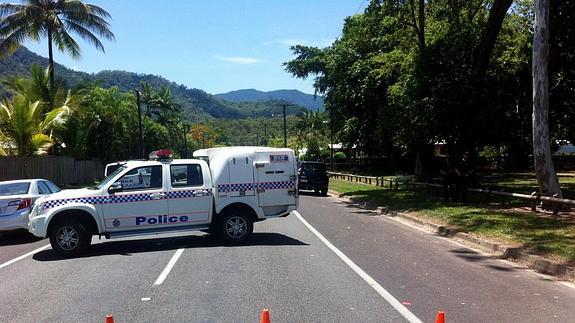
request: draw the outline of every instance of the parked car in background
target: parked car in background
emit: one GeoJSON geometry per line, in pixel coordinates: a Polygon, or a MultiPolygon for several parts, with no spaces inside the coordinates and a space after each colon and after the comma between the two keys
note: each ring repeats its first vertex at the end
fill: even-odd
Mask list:
{"type": "Polygon", "coordinates": [[[328,195],[327,194],[329,183],[329,178],[326,171],[326,167],[323,162],[305,161],[301,161],[299,165],[298,172],[298,188],[301,190],[313,190],[317,194],[324,196],[328,195]]]}
{"type": "Polygon", "coordinates": [[[0,182],[0,231],[6,231],[22,229],[28,229],[29,214],[30,210],[37,198],[54,193],[59,192],[60,188],[50,181],[43,179],[28,179],[24,180],[17,180],[0,182]]]}

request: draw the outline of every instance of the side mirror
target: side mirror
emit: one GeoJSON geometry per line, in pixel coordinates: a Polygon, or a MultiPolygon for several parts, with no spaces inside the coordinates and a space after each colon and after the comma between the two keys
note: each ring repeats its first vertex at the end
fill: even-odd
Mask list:
{"type": "Polygon", "coordinates": [[[108,193],[110,194],[114,194],[114,193],[123,191],[123,185],[119,182],[114,182],[108,189],[108,193]]]}

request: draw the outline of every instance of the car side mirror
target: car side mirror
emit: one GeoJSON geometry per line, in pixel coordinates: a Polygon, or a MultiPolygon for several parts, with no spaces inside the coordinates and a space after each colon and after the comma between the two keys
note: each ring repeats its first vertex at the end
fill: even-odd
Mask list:
{"type": "Polygon", "coordinates": [[[110,194],[114,194],[114,193],[123,191],[123,185],[119,182],[114,182],[108,189],[108,193],[110,194]]]}

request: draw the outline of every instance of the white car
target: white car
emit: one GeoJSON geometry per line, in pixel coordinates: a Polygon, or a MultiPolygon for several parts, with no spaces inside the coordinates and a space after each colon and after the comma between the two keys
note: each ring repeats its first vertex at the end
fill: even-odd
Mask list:
{"type": "Polygon", "coordinates": [[[28,225],[28,216],[31,208],[37,198],[61,191],[56,185],[49,181],[44,179],[27,179],[25,180],[17,180],[0,182],[0,231],[5,231],[23,229],[27,229],[28,225]]]}

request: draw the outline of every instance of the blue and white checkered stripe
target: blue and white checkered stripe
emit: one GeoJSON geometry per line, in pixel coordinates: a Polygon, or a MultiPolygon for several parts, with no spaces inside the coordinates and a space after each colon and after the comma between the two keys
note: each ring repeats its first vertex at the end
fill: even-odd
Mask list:
{"type": "Polygon", "coordinates": [[[221,191],[231,191],[229,192],[235,191],[246,190],[244,191],[254,190],[255,185],[252,183],[240,183],[238,184],[226,184],[218,185],[218,190],[221,191]]]}
{"type": "Polygon", "coordinates": [[[289,189],[295,187],[295,181],[280,181],[278,182],[270,182],[254,183],[256,184],[251,183],[231,184],[224,184],[218,185],[218,191],[226,191],[231,192],[243,190],[252,190],[256,188],[268,190],[281,189],[289,189]]]}
{"type": "Polygon", "coordinates": [[[282,181],[280,182],[268,182],[258,183],[258,188],[267,190],[282,189],[287,189],[294,188],[296,184],[292,181],[282,181]]]}
{"type": "Polygon", "coordinates": [[[103,204],[107,198],[108,197],[87,197],[83,198],[74,198],[70,199],[52,200],[46,202],[44,206],[45,209],[55,207],[66,204],[70,203],[79,202],[77,203],[99,204],[103,204]]]}
{"type": "MultiPolygon", "coordinates": [[[[167,198],[170,199],[184,198],[195,197],[198,191],[196,190],[187,190],[183,191],[175,191],[167,192],[166,195],[167,198]]],[[[208,189],[200,191],[205,192],[208,194],[202,196],[210,196],[212,195],[212,191],[211,189],[208,189]]]]}
{"type": "MultiPolygon", "coordinates": [[[[64,199],[47,201],[43,208],[47,209],[71,203],[101,204],[107,204],[124,203],[146,201],[154,199],[150,196],[150,192],[141,194],[120,195],[96,197],[88,197],[64,199]]],[[[166,193],[165,199],[171,199],[191,197],[196,197],[197,190],[187,190],[183,191],[174,191],[166,193]]],[[[202,191],[207,192],[208,197],[212,195],[212,189],[202,190],[202,191]]]]}

